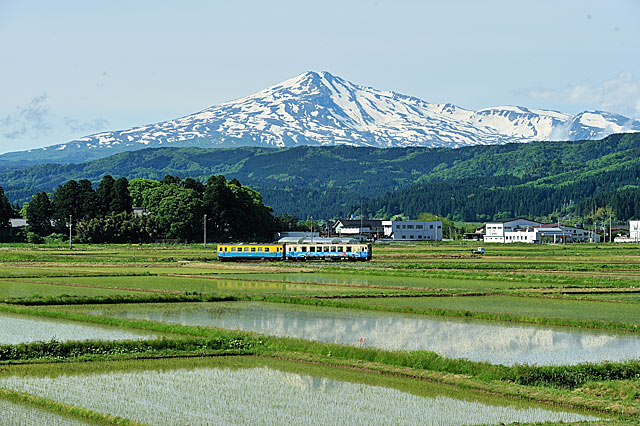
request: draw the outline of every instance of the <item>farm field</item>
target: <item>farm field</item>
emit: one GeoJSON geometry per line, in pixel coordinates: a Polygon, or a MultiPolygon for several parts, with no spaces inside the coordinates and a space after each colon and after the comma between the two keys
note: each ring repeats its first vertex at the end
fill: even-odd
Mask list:
{"type": "Polygon", "coordinates": [[[51,419],[54,424],[146,424],[279,423],[324,424],[339,416],[348,424],[415,423],[419,418],[448,419],[444,424],[560,423],[605,424],[638,424],[640,416],[640,245],[485,245],[487,255],[473,256],[470,244],[374,244],[372,262],[217,263],[214,246],[78,246],[74,248],[0,245],[0,331],[0,349],[0,406],[17,419],[51,419]],[[229,391],[213,418],[206,390],[209,382],[229,391]],[[146,403],[169,407],[147,418],[140,408],[146,403]],[[101,387],[108,397],[97,401],[86,397],[101,387]],[[248,417],[249,407],[255,407],[258,418],[248,417]],[[166,388],[166,394],[145,391],[166,388]]]}

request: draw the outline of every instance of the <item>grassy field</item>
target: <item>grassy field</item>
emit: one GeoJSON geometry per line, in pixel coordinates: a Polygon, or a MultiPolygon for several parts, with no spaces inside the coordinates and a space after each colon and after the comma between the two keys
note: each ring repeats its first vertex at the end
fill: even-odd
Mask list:
{"type": "MultiPolygon", "coordinates": [[[[0,310],[8,313],[129,329],[139,329],[168,337],[165,343],[138,346],[121,343],[94,343],[63,350],[56,349],[55,342],[33,349],[10,346],[0,350],[0,360],[5,350],[19,358],[0,361],[5,363],[39,362],[46,371],[51,362],[83,360],[73,368],[92,370],[97,360],[171,357],[175,365],[187,365],[191,356],[212,356],[223,353],[252,354],[274,359],[294,359],[318,366],[326,377],[346,377],[348,370],[363,383],[372,381],[367,374],[397,376],[388,387],[411,389],[411,376],[449,385],[454,392],[465,392],[470,389],[547,404],[558,404],[616,416],[618,423],[636,424],[640,417],[640,364],[596,364],[592,368],[568,367],[550,373],[541,368],[501,370],[478,363],[441,359],[428,352],[400,353],[311,342],[239,332],[216,329],[94,315],[83,309],[84,305],[158,302],[187,303],[217,300],[268,301],[283,304],[307,305],[373,312],[398,312],[406,314],[599,329],[640,333],[640,244],[558,245],[485,245],[488,254],[476,257],[470,253],[476,245],[444,243],[437,246],[426,243],[399,244],[374,244],[373,261],[364,263],[217,263],[214,245],[136,246],[76,246],[72,248],[0,244],[0,310]],[[180,339],[208,339],[198,351],[198,340],[179,343],[180,339]]],[[[42,398],[0,389],[0,400],[36,406],[83,422],[107,424],[136,424],[42,398]]],[[[70,371],[71,364],[56,364],[59,371],[70,371]]]]}

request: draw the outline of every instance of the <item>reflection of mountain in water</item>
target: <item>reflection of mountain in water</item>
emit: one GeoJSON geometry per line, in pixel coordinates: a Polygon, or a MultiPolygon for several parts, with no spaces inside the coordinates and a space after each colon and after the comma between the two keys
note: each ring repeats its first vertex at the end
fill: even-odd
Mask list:
{"type": "Polygon", "coordinates": [[[432,318],[350,311],[286,309],[265,304],[236,304],[230,310],[228,305],[213,305],[210,309],[204,308],[185,310],[180,307],[163,306],[161,310],[149,310],[144,307],[124,313],[123,316],[195,325],[215,326],[223,328],[248,330],[270,335],[295,337],[332,343],[367,346],[393,350],[429,350],[451,358],[464,358],[508,365],[519,363],[544,365],[575,364],[583,362],[615,361],[640,357],[640,341],[639,337],[573,330],[569,331],[537,327],[455,321],[432,318]]]}

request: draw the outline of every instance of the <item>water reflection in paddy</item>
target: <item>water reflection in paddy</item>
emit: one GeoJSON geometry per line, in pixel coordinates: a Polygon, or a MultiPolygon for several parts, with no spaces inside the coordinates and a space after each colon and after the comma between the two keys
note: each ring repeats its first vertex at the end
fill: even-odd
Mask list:
{"type": "Polygon", "coordinates": [[[638,336],[571,329],[565,329],[482,322],[463,321],[413,315],[339,309],[300,307],[292,305],[252,302],[197,303],[189,306],[167,304],[121,305],[108,308],[101,306],[93,308],[91,313],[175,323],[247,330],[269,335],[293,337],[326,342],[373,347],[391,350],[429,350],[450,358],[461,358],[507,365],[520,364],[554,365],[573,364],[585,362],[618,361],[640,357],[640,340],[638,336]]]}

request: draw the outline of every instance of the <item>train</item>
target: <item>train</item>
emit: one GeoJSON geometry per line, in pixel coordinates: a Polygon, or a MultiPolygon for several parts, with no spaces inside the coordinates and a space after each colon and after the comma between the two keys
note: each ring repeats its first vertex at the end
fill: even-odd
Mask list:
{"type": "Polygon", "coordinates": [[[219,261],[255,261],[259,260],[276,261],[309,261],[313,260],[336,261],[370,261],[372,256],[372,244],[355,240],[322,238],[316,239],[303,238],[296,241],[284,241],[276,243],[263,244],[257,243],[243,243],[217,244],[217,256],[219,261]]]}

